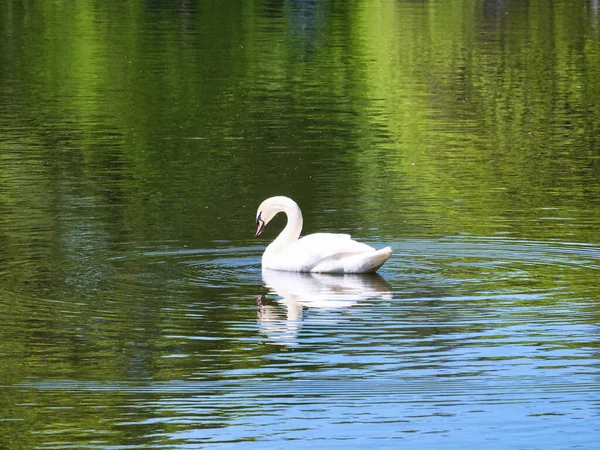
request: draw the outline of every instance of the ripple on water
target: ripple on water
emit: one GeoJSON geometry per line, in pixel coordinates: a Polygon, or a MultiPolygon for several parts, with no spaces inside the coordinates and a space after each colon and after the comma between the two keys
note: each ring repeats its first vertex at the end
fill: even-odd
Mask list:
{"type": "MultiPolygon", "coordinates": [[[[283,273],[270,276],[260,270],[261,248],[226,246],[216,249],[142,250],[114,259],[115,282],[97,304],[86,303],[92,318],[85,324],[83,312],[69,318],[81,328],[72,334],[92,338],[79,348],[80,370],[45,370],[46,378],[30,378],[13,386],[16,391],[34,393],[39,411],[52,412],[52,406],[73,398],[98,415],[110,429],[144,430],[165,446],[181,441],[188,445],[254,440],[268,448],[269,442],[280,438],[331,442],[331,434],[373,443],[416,436],[436,445],[428,436],[453,434],[457,449],[462,435],[469,434],[472,443],[496,435],[504,445],[508,442],[494,431],[503,426],[517,432],[520,425],[537,434],[550,428],[576,434],[597,415],[592,407],[600,392],[597,383],[597,315],[599,248],[585,244],[481,238],[449,238],[391,242],[395,254],[377,277],[337,277],[283,273]],[[134,356],[125,367],[131,375],[91,382],[105,363],[128,351],[134,356]],[[111,351],[124,338],[141,346],[135,350],[111,351]],[[266,294],[262,310],[255,305],[257,293],[266,294]],[[93,361],[89,371],[81,370],[86,360],[93,361]]],[[[43,362],[53,365],[65,360],[75,346],[63,334],[53,333],[53,348],[32,342],[38,354],[54,349],[58,353],[43,362]]],[[[72,305],[47,301],[41,305],[40,316],[52,317],[54,307],[66,314],[77,309],[72,305]]],[[[63,436],[73,436],[66,427],[63,436]]]]}
{"type": "Polygon", "coordinates": [[[217,289],[224,288],[230,288],[246,286],[259,280],[260,264],[260,249],[256,247],[226,247],[211,249],[180,249],[165,251],[144,251],[122,256],[116,259],[123,261],[137,260],[143,264],[163,267],[163,272],[169,272],[171,278],[177,281],[182,286],[192,286],[217,289]]]}

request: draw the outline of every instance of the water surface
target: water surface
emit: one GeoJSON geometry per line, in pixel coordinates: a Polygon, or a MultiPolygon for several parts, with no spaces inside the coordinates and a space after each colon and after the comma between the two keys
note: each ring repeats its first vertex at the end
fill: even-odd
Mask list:
{"type": "Polygon", "coordinates": [[[600,26],[597,1],[377,1],[113,2],[53,0],[41,3],[5,2],[0,15],[0,307],[0,448],[123,448],[427,448],[538,449],[593,448],[599,432],[600,164],[600,26]],[[395,253],[377,276],[333,276],[263,272],[259,264],[262,251],[286,221],[277,217],[259,239],[253,238],[256,208],[265,197],[284,194],[296,199],[304,213],[305,232],[342,231],[376,247],[391,245],[395,253]]]}

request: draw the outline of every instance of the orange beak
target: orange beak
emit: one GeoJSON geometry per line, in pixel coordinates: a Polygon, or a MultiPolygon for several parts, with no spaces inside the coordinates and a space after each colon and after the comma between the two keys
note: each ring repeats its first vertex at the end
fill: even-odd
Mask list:
{"type": "Polygon", "coordinates": [[[255,236],[257,237],[261,234],[265,226],[265,224],[263,220],[259,219],[257,219],[257,223],[258,227],[255,236]]]}

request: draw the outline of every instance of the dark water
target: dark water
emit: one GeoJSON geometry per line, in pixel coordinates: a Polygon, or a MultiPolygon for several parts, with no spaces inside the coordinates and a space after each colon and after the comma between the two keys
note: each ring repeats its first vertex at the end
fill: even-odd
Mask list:
{"type": "Polygon", "coordinates": [[[20,1],[0,0],[0,445],[1,449],[262,448],[429,448],[542,449],[593,448],[599,436],[600,366],[600,20],[597,0],[555,0],[357,1],[20,1]],[[255,210],[265,197],[284,194],[296,199],[304,211],[306,232],[343,231],[376,247],[391,245],[395,254],[376,276],[339,277],[261,272],[259,256],[285,222],[279,217],[258,240],[253,238],[255,210]]]}

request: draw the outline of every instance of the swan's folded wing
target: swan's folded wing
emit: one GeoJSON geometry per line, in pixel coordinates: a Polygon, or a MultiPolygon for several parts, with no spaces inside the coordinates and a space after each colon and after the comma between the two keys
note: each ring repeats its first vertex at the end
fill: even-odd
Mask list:
{"type": "Polygon", "coordinates": [[[304,237],[286,247],[280,256],[280,258],[293,264],[302,271],[309,271],[314,267],[326,260],[334,259],[337,257],[343,258],[351,255],[374,251],[375,249],[366,244],[352,240],[350,235],[346,234],[316,233],[304,237]]]}

